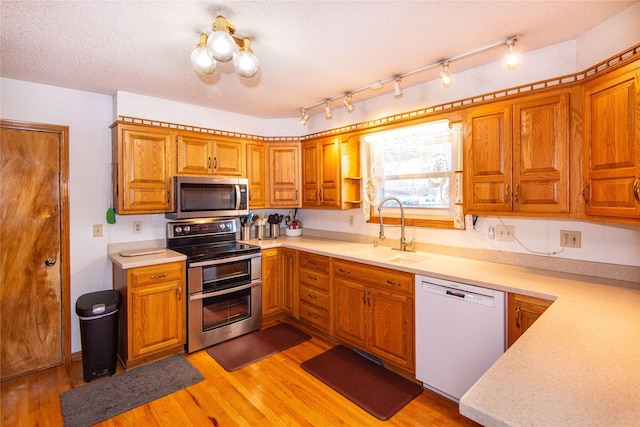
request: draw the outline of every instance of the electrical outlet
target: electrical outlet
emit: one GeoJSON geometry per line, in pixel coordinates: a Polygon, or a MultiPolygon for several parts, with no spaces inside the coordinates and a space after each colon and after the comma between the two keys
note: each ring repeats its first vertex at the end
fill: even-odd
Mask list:
{"type": "Polygon", "coordinates": [[[133,234],[141,234],[142,232],[142,221],[134,221],[133,224],[133,234]]]}
{"type": "Polygon", "coordinates": [[[348,221],[349,227],[353,227],[354,225],[354,217],[352,214],[350,217],[349,215],[348,221]]]}
{"type": "Polygon", "coordinates": [[[94,224],[93,227],[93,237],[102,237],[103,235],[103,225],[101,224],[94,224]]]}
{"type": "Polygon", "coordinates": [[[496,228],[496,240],[500,241],[513,242],[514,240],[514,226],[502,225],[497,225],[496,228]]]}
{"type": "Polygon", "coordinates": [[[565,247],[577,248],[581,248],[581,232],[577,231],[573,231],[561,230],[560,233],[560,246],[565,247]]]}

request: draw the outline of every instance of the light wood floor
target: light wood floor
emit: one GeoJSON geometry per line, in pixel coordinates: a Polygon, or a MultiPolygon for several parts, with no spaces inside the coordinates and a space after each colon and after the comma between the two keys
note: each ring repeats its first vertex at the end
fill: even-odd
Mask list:
{"type": "MultiPolygon", "coordinates": [[[[121,426],[287,426],[453,426],[478,425],[458,414],[458,404],[426,390],[386,422],[376,419],[301,369],[298,364],[321,353],[334,345],[316,336],[310,340],[232,373],[227,372],[203,350],[186,356],[205,377],[204,381],[100,423],[100,427],[121,426]]],[[[60,366],[1,382],[1,426],[63,426],[59,393],[84,385],[81,362],[74,362],[64,366],[60,366]]]]}

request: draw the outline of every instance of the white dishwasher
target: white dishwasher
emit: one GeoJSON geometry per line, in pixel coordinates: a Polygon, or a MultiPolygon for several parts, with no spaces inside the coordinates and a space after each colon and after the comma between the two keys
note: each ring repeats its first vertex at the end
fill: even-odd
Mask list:
{"type": "Polygon", "coordinates": [[[424,383],[425,387],[456,401],[473,385],[504,352],[506,343],[505,334],[505,311],[504,292],[469,285],[440,279],[416,275],[415,317],[416,321],[416,378],[424,383]]]}

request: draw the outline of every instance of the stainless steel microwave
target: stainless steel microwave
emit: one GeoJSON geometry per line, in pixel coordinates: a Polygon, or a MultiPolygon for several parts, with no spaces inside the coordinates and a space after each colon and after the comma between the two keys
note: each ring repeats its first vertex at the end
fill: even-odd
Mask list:
{"type": "Polygon", "coordinates": [[[249,213],[248,200],[248,180],[244,178],[212,178],[179,176],[173,178],[174,212],[165,214],[166,218],[175,219],[204,218],[213,217],[245,215],[249,213]]]}

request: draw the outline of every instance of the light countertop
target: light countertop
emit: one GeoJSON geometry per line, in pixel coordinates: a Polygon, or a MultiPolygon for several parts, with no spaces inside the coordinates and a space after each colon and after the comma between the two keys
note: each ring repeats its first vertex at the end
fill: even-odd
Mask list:
{"type": "Polygon", "coordinates": [[[119,252],[109,253],[108,259],[121,269],[127,269],[144,266],[154,265],[178,261],[185,261],[187,257],[183,254],[174,251],[169,249],[163,249],[162,252],[148,255],[132,256],[122,256],[119,252]]]}
{"type": "MultiPolygon", "coordinates": [[[[368,263],[424,275],[460,281],[474,285],[550,299],[555,301],[523,336],[509,349],[460,400],[460,413],[487,426],[584,426],[588,425],[637,426],[640,422],[640,283],[618,281],[426,253],[418,253],[425,261],[408,264],[374,260],[371,245],[314,239],[302,236],[250,242],[265,248],[281,246],[368,263]]],[[[382,248],[388,250],[391,256],[403,253],[382,248]]]]}
{"type": "MultiPolygon", "coordinates": [[[[371,244],[354,243],[306,237],[280,237],[274,240],[248,240],[264,249],[281,246],[424,275],[459,281],[478,286],[550,299],[555,301],[513,346],[492,366],[460,400],[460,413],[484,425],[495,426],[537,425],[542,426],[582,426],[587,425],[636,426],[640,419],[640,283],[605,279],[422,252],[405,253],[385,248],[373,248],[371,244]],[[405,262],[391,261],[399,255],[406,256],[405,262]]],[[[182,255],[168,250],[163,254],[128,258],[110,253],[109,258],[123,268],[178,260],[182,255]]]]}

